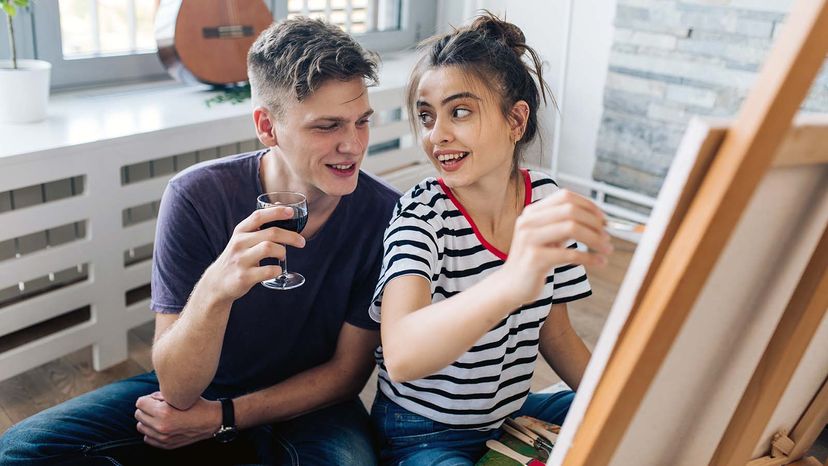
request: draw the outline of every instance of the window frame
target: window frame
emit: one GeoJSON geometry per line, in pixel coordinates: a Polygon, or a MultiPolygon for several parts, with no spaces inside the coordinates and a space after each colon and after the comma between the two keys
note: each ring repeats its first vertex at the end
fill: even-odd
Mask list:
{"type": "MultiPolygon", "coordinates": [[[[58,1],[33,2],[32,14],[34,51],[35,56],[52,64],[51,88],[55,90],[167,79],[169,76],[155,52],[151,52],[72,59],[63,59],[58,1]]],[[[366,49],[382,53],[412,48],[422,39],[435,31],[436,16],[438,0],[401,0],[401,27],[397,30],[362,33],[353,35],[366,49]]],[[[286,17],[288,12],[286,0],[265,0],[275,19],[286,17]]]]}
{"type": "Polygon", "coordinates": [[[63,58],[58,1],[41,2],[33,2],[35,50],[38,58],[50,62],[52,66],[51,87],[55,89],[74,87],[103,85],[108,84],[163,79],[169,76],[154,52],[150,52],[72,59],[63,58]]]}

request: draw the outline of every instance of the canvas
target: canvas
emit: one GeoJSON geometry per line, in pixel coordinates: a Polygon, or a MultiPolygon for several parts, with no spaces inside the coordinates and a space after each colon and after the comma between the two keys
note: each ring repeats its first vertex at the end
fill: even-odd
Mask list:
{"type": "Polygon", "coordinates": [[[792,119],[828,51],[828,1],[806,0],[798,2],[738,118],[731,123],[695,121],[689,126],[593,355],[549,464],[572,466],[635,465],[742,465],[789,464],[800,458],[828,419],[826,378],[828,374],[828,232],[828,115],[802,116],[792,126],[792,119]],[[776,435],[784,429],[791,435],[776,435]]]}

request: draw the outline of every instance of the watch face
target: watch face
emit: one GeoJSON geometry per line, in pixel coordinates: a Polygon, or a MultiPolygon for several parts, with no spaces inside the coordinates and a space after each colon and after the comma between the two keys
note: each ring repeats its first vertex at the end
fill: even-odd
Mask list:
{"type": "Polygon", "coordinates": [[[231,441],[236,438],[237,434],[237,429],[233,427],[226,427],[222,426],[214,435],[215,440],[221,443],[226,443],[231,441]]]}

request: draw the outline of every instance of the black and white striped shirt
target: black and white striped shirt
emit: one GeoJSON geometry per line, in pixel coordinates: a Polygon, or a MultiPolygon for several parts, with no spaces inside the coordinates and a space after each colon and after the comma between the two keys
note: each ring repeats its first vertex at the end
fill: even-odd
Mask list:
{"type": "MultiPolygon", "coordinates": [[[[379,366],[379,387],[386,396],[405,409],[438,422],[460,428],[490,429],[498,427],[502,420],[519,409],[528,395],[537,356],[540,330],[553,304],[569,302],[592,294],[583,266],[567,265],[556,268],[549,277],[539,299],[516,310],[477,341],[473,347],[448,367],[419,380],[401,383],[392,382],[383,364],[382,347],[378,348],[375,355],[379,366]]],[[[383,289],[390,280],[403,275],[420,275],[431,281],[432,302],[439,302],[465,290],[495,271],[504,264],[507,255],[492,246],[483,238],[463,207],[440,180],[428,177],[400,198],[385,234],[383,266],[370,311],[371,318],[379,322],[383,289]]],[[[549,176],[535,171],[523,171],[526,188],[526,204],[547,197],[559,188],[549,176]]]]}

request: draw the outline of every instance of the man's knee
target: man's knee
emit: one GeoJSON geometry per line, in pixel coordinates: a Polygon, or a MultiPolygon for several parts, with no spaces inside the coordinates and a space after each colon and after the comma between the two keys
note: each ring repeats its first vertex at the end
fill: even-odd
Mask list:
{"type": "Polygon", "coordinates": [[[22,464],[57,464],[54,458],[71,458],[82,455],[89,448],[115,441],[121,441],[140,437],[134,427],[134,403],[137,397],[153,387],[154,375],[146,374],[105,386],[50,408],[20,422],[12,427],[0,437],[0,466],[22,464]]]}
{"type": "Polygon", "coordinates": [[[367,412],[358,399],[311,413],[281,425],[274,434],[283,441],[282,448],[289,456],[298,456],[298,464],[376,465],[376,455],[371,427],[367,412]]]}
{"type": "Polygon", "coordinates": [[[60,449],[59,442],[62,434],[57,430],[57,426],[51,425],[44,419],[36,415],[13,426],[0,437],[0,465],[6,466],[27,465],[32,464],[35,460],[48,458],[58,453],[60,449]]]}
{"type": "Polygon", "coordinates": [[[369,433],[356,430],[347,430],[343,429],[333,436],[328,436],[318,441],[304,442],[292,445],[299,464],[303,465],[329,465],[333,464],[351,466],[372,466],[377,464],[376,453],[372,442],[369,433]]]}

